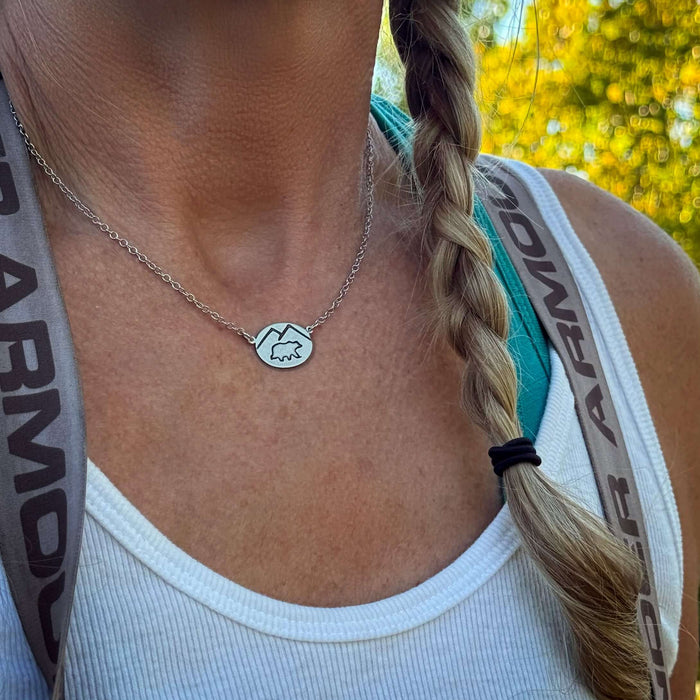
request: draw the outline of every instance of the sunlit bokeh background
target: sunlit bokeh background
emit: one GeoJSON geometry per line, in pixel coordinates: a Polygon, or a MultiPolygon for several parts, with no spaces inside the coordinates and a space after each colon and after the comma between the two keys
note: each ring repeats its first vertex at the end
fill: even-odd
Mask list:
{"type": "MultiPolygon", "coordinates": [[[[680,244],[700,268],[700,0],[479,0],[465,3],[463,20],[469,29],[479,57],[478,95],[483,119],[483,151],[528,162],[534,165],[565,169],[608,190],[651,218],[680,244]]],[[[402,67],[391,38],[386,3],[372,89],[408,112],[404,97],[402,67]]],[[[700,700],[700,681],[696,686],[696,700],[700,700]]]]}
{"type": "MultiPolygon", "coordinates": [[[[591,180],[643,212],[677,240],[700,267],[700,104],[698,97],[700,78],[700,0],[478,0],[465,3],[464,18],[476,45],[480,67],[478,90],[484,125],[482,150],[547,167],[561,168],[591,180]]],[[[390,36],[386,6],[373,89],[405,110],[402,68],[390,36]]]]}

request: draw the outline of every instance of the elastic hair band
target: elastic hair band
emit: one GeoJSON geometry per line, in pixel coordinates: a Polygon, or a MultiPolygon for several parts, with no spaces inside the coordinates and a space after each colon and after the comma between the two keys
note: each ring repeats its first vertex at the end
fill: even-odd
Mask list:
{"type": "Polygon", "coordinates": [[[531,440],[526,437],[517,437],[505,443],[501,446],[492,446],[488,451],[495,473],[500,477],[507,468],[515,464],[523,462],[529,462],[536,466],[541,465],[541,459],[537,454],[531,440]]]}

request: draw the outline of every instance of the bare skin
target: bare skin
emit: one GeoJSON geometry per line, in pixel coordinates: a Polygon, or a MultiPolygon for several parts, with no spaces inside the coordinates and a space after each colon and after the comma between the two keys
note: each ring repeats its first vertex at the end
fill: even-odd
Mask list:
{"type": "MultiPolygon", "coordinates": [[[[422,262],[405,238],[412,207],[394,187],[393,152],[372,122],[379,153],[377,213],[367,258],[345,303],[317,336],[313,361],[283,376],[261,364],[245,341],[216,326],[115,245],[92,235],[93,229],[39,173],[36,180],[76,345],[85,401],[89,455],[134,505],[176,544],[209,567],[251,589],[294,603],[328,606],[358,604],[397,594],[428,578],[464,552],[495,516],[502,504],[487,456],[488,439],[459,411],[457,389],[462,364],[448,347],[429,348],[422,332],[425,297],[422,262]]],[[[358,192],[381,2],[180,2],[0,0],[0,63],[11,94],[38,146],[101,216],[207,303],[254,333],[273,318],[310,322],[335,295],[357,250],[363,214],[358,192]],[[25,14],[34,36],[26,36],[25,14]]],[[[700,391],[692,374],[700,354],[700,289],[678,247],[661,243],[664,234],[603,193],[562,176],[548,173],[611,292],[636,361],[669,465],[681,513],[686,559],[684,626],[697,630],[698,542],[695,416],[700,412],[700,391]],[[674,281],[649,295],[644,285],[662,272],[674,281]],[[600,201],[608,205],[604,228],[589,216],[600,201]],[[674,378],[659,374],[673,356],[674,378]],[[612,244],[601,232],[622,231],[612,244]],[[693,400],[696,411],[678,411],[693,400]],[[632,242],[637,258],[626,256],[632,242]]],[[[697,643],[682,631],[680,656],[673,675],[674,698],[690,698],[697,643]]]]}

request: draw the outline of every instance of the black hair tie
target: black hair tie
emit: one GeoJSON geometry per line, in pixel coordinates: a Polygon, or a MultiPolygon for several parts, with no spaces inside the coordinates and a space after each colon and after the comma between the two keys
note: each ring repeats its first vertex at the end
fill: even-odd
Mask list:
{"type": "Polygon", "coordinates": [[[518,437],[507,442],[500,446],[492,446],[488,451],[495,473],[500,477],[506,469],[514,464],[522,462],[529,462],[536,466],[541,465],[541,459],[537,454],[531,440],[526,437],[518,437]]]}

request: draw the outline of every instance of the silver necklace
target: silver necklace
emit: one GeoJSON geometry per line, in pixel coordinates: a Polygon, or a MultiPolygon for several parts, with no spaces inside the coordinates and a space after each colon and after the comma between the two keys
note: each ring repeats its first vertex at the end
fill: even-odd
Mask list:
{"type": "Polygon", "coordinates": [[[300,365],[310,358],[313,347],[311,336],[315,328],[324,323],[336,310],[346,295],[355,278],[365,254],[373,218],[374,192],[374,170],[375,150],[369,127],[367,133],[365,154],[366,164],[367,207],[363,234],[358,251],[349,273],[338,294],[329,307],[311,325],[303,326],[289,322],[280,322],[267,325],[254,336],[238,325],[225,319],[218,313],[200,301],[160,267],[103,221],[77,197],[48,164],[32,143],[10,100],[10,108],[15,122],[29,151],[43,170],[73,204],[82,213],[100,230],[126,250],[199,309],[213,320],[244,338],[249,344],[254,345],[258,357],[269,366],[286,369],[300,365]]]}

